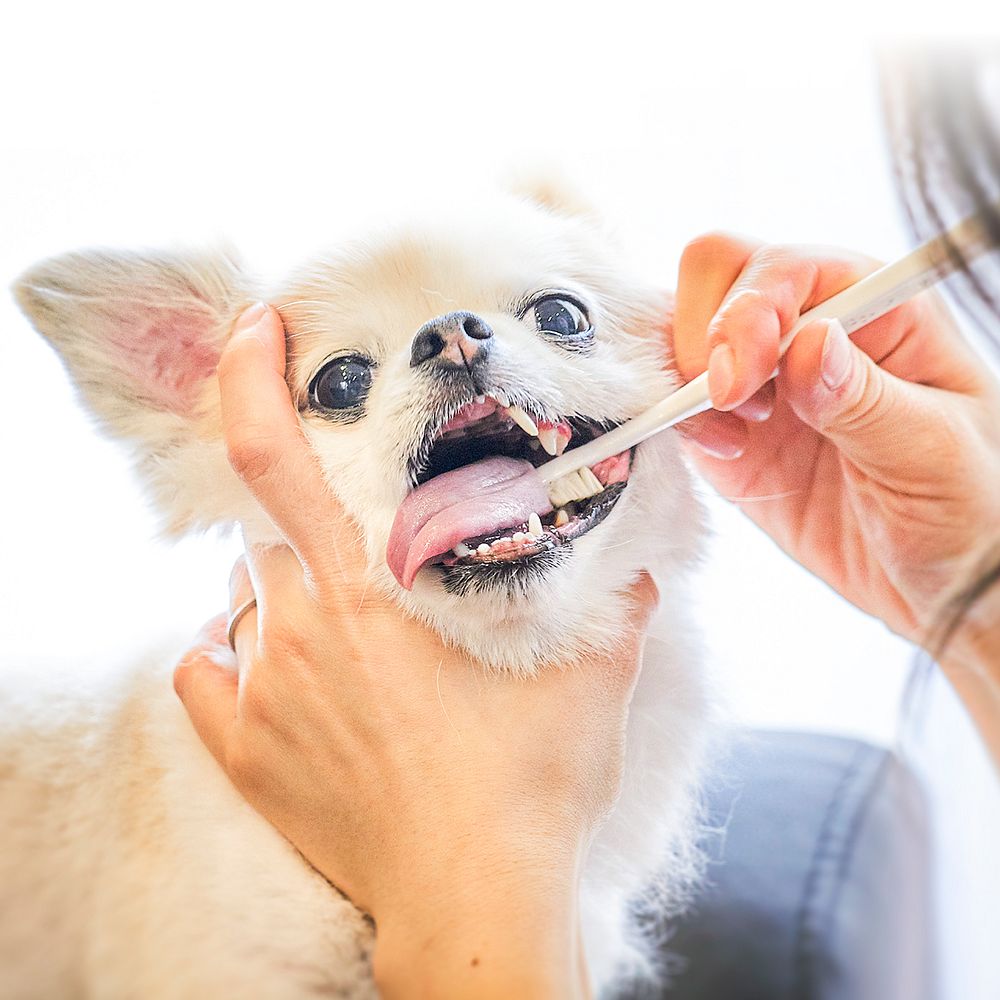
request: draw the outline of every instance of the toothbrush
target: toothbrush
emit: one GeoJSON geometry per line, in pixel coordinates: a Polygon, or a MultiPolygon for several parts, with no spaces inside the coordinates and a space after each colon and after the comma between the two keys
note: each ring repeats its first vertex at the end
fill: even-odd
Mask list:
{"type": "MultiPolygon", "coordinates": [[[[931,239],[897,261],[881,268],[806,312],[781,339],[779,346],[782,357],[800,331],[808,324],[820,319],[840,321],[849,336],[937,282],[975,257],[998,246],[997,234],[989,231],[988,214],[1000,211],[999,202],[966,218],[944,233],[931,239]]],[[[589,442],[538,467],[535,471],[546,488],[553,506],[560,507],[573,500],[582,500],[595,495],[605,489],[591,470],[592,466],[638,444],[657,433],[711,408],[707,372],[703,372],[639,415],[589,442]]]]}

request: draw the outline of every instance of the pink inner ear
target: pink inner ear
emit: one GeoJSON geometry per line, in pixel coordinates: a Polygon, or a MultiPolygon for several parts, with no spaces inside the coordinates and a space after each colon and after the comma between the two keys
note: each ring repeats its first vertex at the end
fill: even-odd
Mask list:
{"type": "Polygon", "coordinates": [[[215,373],[221,351],[217,323],[203,310],[193,309],[144,307],[141,312],[121,315],[112,326],[109,346],[114,350],[117,363],[127,376],[134,392],[158,407],[179,414],[187,414],[194,406],[207,379],[215,373]]]}

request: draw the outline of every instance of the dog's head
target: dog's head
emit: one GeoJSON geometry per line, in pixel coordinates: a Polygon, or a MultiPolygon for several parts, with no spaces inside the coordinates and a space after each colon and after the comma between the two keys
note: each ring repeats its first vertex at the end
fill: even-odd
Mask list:
{"type": "Polygon", "coordinates": [[[112,433],[128,442],[170,532],[239,521],[252,538],[267,541],[274,530],[228,467],[221,435],[215,367],[236,315],[249,303],[264,296],[280,310],[288,335],[288,385],[331,486],[361,529],[373,584],[396,595],[405,607],[486,661],[520,667],[614,639],[623,613],[621,593],[638,569],[673,569],[689,558],[698,530],[689,484],[673,440],[665,434],[595,469],[605,490],[587,501],[550,510],[525,471],[631,417],[665,394],[673,381],[663,357],[670,299],[624,274],[606,230],[591,212],[548,196],[503,196],[459,214],[357,243],[313,262],[275,291],[258,287],[229,255],[69,254],[28,271],[14,289],[23,311],[60,352],[85,401],[112,433]]]}

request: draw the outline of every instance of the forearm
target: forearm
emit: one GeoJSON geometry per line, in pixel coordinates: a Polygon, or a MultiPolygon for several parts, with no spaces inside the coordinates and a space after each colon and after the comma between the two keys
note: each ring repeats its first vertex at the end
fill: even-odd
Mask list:
{"type": "Polygon", "coordinates": [[[378,924],[373,973],[381,995],[389,1000],[397,998],[475,998],[485,1000],[518,997],[527,1000],[586,1000],[590,995],[579,928],[576,877],[534,879],[526,875],[515,880],[492,880],[456,898],[437,899],[431,890],[424,899],[397,912],[393,919],[378,924]]]}
{"type": "Polygon", "coordinates": [[[972,718],[993,757],[995,763],[1000,769],[1000,582],[993,584],[967,611],[958,630],[943,655],[941,665],[972,718]]]}

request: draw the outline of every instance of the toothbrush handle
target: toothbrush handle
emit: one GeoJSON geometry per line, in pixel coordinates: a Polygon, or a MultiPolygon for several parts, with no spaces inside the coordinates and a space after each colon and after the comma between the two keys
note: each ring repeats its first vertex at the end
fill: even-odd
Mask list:
{"type": "Polygon", "coordinates": [[[704,372],[634,418],[589,442],[562,455],[538,467],[537,471],[546,486],[576,470],[591,466],[602,460],[638,444],[662,430],[688,418],[711,408],[708,386],[708,373],[704,372]]]}
{"type": "MultiPolygon", "coordinates": [[[[996,241],[987,224],[985,212],[971,215],[943,234],[929,240],[904,257],[876,271],[804,313],[780,341],[780,355],[784,354],[802,328],[818,319],[839,320],[850,335],[934,284],[976,256],[996,246],[996,241]]],[[[707,372],[699,375],[633,419],[586,444],[540,466],[537,471],[546,485],[576,470],[593,465],[640,443],[656,433],[711,408],[707,372]]],[[[1000,202],[990,210],[1000,211],[1000,202]]]]}

